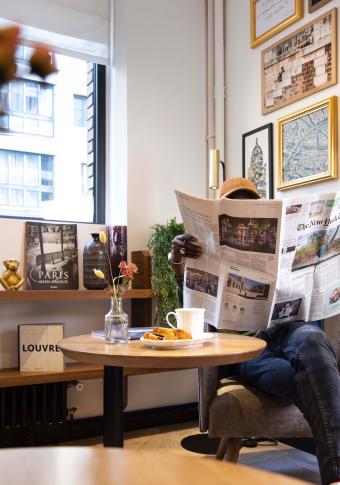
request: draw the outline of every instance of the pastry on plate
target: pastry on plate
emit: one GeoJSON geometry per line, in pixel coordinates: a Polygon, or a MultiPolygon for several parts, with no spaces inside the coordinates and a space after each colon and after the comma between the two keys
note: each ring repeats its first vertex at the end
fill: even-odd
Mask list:
{"type": "Polygon", "coordinates": [[[182,329],[172,328],[158,327],[154,327],[152,332],[145,332],[143,338],[147,340],[175,340],[192,339],[191,333],[182,329]]]}
{"type": "Polygon", "coordinates": [[[185,330],[176,328],[174,331],[175,331],[175,336],[176,334],[177,339],[192,339],[192,336],[190,332],[185,330]]]}

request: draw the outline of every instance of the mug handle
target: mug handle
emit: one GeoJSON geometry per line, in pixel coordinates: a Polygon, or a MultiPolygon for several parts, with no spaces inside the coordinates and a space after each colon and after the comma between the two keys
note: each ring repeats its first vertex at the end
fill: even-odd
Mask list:
{"type": "Polygon", "coordinates": [[[174,315],[176,319],[176,323],[177,321],[177,317],[176,313],[171,311],[172,312],[168,312],[166,316],[166,320],[169,326],[174,329],[175,328],[176,328],[169,320],[169,318],[168,320],[169,315],[174,315]]]}

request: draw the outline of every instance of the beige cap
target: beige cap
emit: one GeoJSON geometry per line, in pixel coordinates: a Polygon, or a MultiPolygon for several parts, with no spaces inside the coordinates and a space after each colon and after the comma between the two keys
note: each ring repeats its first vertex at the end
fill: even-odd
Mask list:
{"type": "Polygon", "coordinates": [[[235,177],[227,180],[223,183],[219,191],[219,198],[227,197],[231,194],[239,190],[246,190],[251,192],[255,194],[260,199],[260,195],[257,191],[256,186],[252,182],[245,178],[239,177],[235,177]]]}

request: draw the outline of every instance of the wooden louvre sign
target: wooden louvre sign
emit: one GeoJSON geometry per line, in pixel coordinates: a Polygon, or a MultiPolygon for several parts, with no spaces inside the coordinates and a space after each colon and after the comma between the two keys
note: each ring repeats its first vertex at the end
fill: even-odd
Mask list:
{"type": "Polygon", "coordinates": [[[64,324],[21,324],[18,329],[19,351],[19,365],[20,371],[49,371],[62,372],[64,369],[64,357],[57,344],[63,339],[64,329],[64,324]]]}

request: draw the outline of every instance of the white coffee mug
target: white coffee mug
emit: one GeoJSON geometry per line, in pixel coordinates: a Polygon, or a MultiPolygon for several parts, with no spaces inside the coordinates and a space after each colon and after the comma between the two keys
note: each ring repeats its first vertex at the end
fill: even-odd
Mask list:
{"type": "Polygon", "coordinates": [[[179,328],[190,332],[193,338],[200,338],[204,331],[204,316],[205,308],[178,308],[173,312],[169,312],[166,316],[166,321],[171,327],[172,325],[168,318],[170,315],[174,315],[176,319],[177,324],[177,328],[179,328]]]}

